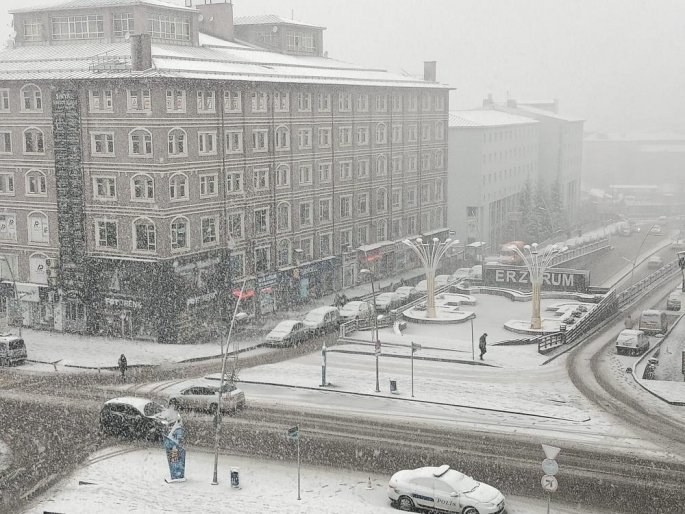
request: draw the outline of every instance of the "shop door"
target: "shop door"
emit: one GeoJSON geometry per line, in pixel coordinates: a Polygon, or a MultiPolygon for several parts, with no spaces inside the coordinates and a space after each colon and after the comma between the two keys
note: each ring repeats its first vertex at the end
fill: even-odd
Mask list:
{"type": "Polygon", "coordinates": [[[124,311],[120,314],[121,324],[121,337],[129,339],[132,339],[133,337],[132,316],[130,311],[124,311]]]}

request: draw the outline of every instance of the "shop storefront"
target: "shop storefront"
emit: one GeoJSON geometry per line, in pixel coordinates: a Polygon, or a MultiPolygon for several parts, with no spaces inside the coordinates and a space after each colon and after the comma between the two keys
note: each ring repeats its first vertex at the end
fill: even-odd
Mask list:
{"type": "Polygon", "coordinates": [[[278,287],[280,280],[278,273],[274,272],[261,275],[257,277],[256,282],[259,304],[259,311],[261,315],[270,315],[275,313],[277,309],[277,302],[276,300],[278,287]]]}
{"type": "Polygon", "coordinates": [[[388,241],[363,246],[358,249],[357,253],[359,269],[369,269],[375,278],[384,278],[392,276],[396,273],[396,264],[395,243],[388,241]]]}
{"type": "Polygon", "coordinates": [[[334,292],[336,283],[335,277],[336,273],[340,273],[340,257],[331,257],[326,259],[305,264],[298,266],[281,269],[279,274],[280,278],[279,291],[281,300],[285,305],[305,303],[312,298],[316,299],[334,292]]]}

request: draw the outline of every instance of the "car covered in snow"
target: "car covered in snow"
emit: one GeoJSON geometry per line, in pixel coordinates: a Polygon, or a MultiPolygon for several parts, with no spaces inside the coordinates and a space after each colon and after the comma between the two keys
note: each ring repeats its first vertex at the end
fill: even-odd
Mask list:
{"type": "Polygon", "coordinates": [[[648,260],[648,269],[657,269],[661,268],[663,264],[663,259],[659,256],[651,256],[648,260]]]}
{"type": "Polygon", "coordinates": [[[401,286],[396,289],[395,292],[402,297],[405,302],[412,301],[417,298],[420,294],[415,287],[409,286],[401,286]]]}
{"type": "Polygon", "coordinates": [[[386,312],[396,308],[402,305],[404,301],[403,297],[395,292],[385,292],[377,295],[374,301],[377,310],[382,312],[386,312]]]}
{"type": "Polygon", "coordinates": [[[497,489],[489,485],[478,482],[471,477],[451,468],[448,464],[438,467],[426,467],[410,470],[403,470],[396,473],[390,479],[388,489],[388,495],[393,506],[404,511],[422,510],[451,512],[463,514],[501,514],[506,512],[504,495],[497,489]]]}
{"type": "MultiPolygon", "coordinates": [[[[190,409],[208,411],[215,414],[218,404],[218,396],[220,385],[220,381],[214,384],[207,381],[199,381],[185,382],[171,393],[168,402],[169,406],[175,409],[190,409]]],[[[245,396],[243,391],[229,382],[225,382],[223,389],[221,403],[221,411],[233,412],[245,406],[245,396]]]]}
{"type": "Polygon", "coordinates": [[[459,281],[471,278],[473,273],[472,268],[458,268],[452,275],[454,281],[459,281]]]}
{"type": "Polygon", "coordinates": [[[629,354],[627,355],[636,354],[640,355],[649,349],[649,337],[641,330],[624,329],[618,336],[615,344],[618,355],[620,355],[629,354]]]}
{"type": "Polygon", "coordinates": [[[167,433],[174,423],[181,421],[181,417],[175,409],[165,407],[158,403],[145,398],[133,397],[121,397],[108,400],[103,406],[100,413],[100,429],[102,433],[119,437],[143,438],[150,440],[161,440],[163,434],[167,433]]]}
{"type": "Polygon", "coordinates": [[[310,331],[303,321],[297,320],[285,320],[278,323],[267,335],[264,342],[268,346],[290,346],[298,344],[304,341],[310,337],[310,331]]]}
{"type": "Polygon", "coordinates": [[[340,322],[340,314],[338,308],[331,306],[321,306],[323,307],[318,307],[308,312],[303,321],[310,331],[316,334],[322,334],[338,329],[340,322]]]}
{"type": "Polygon", "coordinates": [[[358,320],[366,319],[373,316],[373,308],[370,302],[364,301],[350,301],[340,308],[340,315],[343,321],[358,320]]]}
{"type": "Polygon", "coordinates": [[[671,248],[676,251],[680,251],[685,250],[685,239],[678,239],[678,240],[672,242],[671,248]]]}

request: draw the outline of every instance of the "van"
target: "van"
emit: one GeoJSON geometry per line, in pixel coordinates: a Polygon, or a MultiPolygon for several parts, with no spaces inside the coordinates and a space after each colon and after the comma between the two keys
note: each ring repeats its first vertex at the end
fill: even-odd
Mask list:
{"type": "Polygon", "coordinates": [[[618,232],[620,236],[628,237],[632,234],[631,228],[628,222],[620,222],[618,225],[618,232]]]}
{"type": "Polygon", "coordinates": [[[649,337],[641,330],[624,329],[618,336],[616,342],[616,350],[619,355],[630,354],[643,354],[649,347],[649,337]]]}
{"type": "Polygon", "coordinates": [[[669,295],[666,305],[666,310],[671,311],[679,311],[681,308],[681,292],[674,292],[669,295]]]}
{"type": "Polygon", "coordinates": [[[326,333],[337,329],[340,322],[340,314],[338,308],[331,306],[322,306],[314,309],[307,313],[303,321],[303,322],[312,333],[319,334],[326,333]]]}
{"type": "Polygon", "coordinates": [[[20,364],[23,364],[27,358],[27,351],[25,345],[24,340],[18,337],[7,334],[0,336],[0,366],[8,366],[20,364]]]}
{"type": "Polygon", "coordinates": [[[664,333],[667,329],[667,319],[664,311],[656,310],[644,310],[641,315],[639,325],[639,329],[649,334],[664,333]]]}

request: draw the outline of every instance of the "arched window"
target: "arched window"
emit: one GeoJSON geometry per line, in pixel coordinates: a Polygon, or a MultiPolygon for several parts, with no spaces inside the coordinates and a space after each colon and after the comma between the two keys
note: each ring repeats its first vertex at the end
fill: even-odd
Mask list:
{"type": "Polygon", "coordinates": [[[378,219],[376,225],[376,243],[381,242],[387,240],[387,221],[383,219],[378,219]]]}
{"type": "Polygon", "coordinates": [[[376,174],[379,176],[383,176],[387,175],[387,158],[384,154],[380,154],[377,159],[376,174]]]}
{"type": "Polygon", "coordinates": [[[277,230],[282,231],[290,230],[291,226],[291,208],[290,204],[286,202],[281,202],[277,207],[277,230]]]}
{"type": "Polygon", "coordinates": [[[382,144],[387,142],[387,126],[383,123],[379,123],[376,127],[376,142],[382,144]]]}
{"type": "Polygon", "coordinates": [[[277,187],[289,187],[290,185],[291,172],[290,167],[286,164],[282,164],[277,167],[276,174],[276,183],[277,187]]]}
{"type": "Polygon", "coordinates": [[[178,217],[171,221],[171,246],[172,250],[189,249],[189,236],[188,231],[189,223],[186,217],[178,217]]]}
{"type": "Polygon", "coordinates": [[[29,241],[33,243],[41,243],[45,244],[49,243],[49,230],[48,217],[43,212],[35,211],[28,214],[28,231],[29,241]]]}
{"type": "Polygon", "coordinates": [[[152,138],[151,132],[143,128],[137,128],[129,132],[129,155],[133,157],[151,157],[153,153],[152,138]]]}
{"type": "Polygon", "coordinates": [[[187,156],[187,134],[182,128],[172,128],[168,134],[168,155],[176,157],[187,156]]]}
{"type": "Polygon", "coordinates": [[[444,123],[441,121],[437,121],[435,127],[435,139],[438,140],[443,140],[445,135],[444,123]]]}
{"type": "Polygon", "coordinates": [[[47,191],[46,176],[42,171],[33,169],[35,170],[29,170],[26,175],[26,195],[36,195],[43,196],[47,195],[47,191]]]}
{"type": "Polygon", "coordinates": [[[443,150],[439,149],[437,149],[435,155],[435,163],[436,169],[443,169],[444,167],[444,154],[443,150]]]}
{"type": "Polygon", "coordinates": [[[178,173],[171,176],[169,184],[169,194],[171,200],[180,200],[188,198],[188,186],[187,188],[188,179],[186,175],[178,173]]]}
{"type": "Polygon", "coordinates": [[[43,131],[36,127],[29,127],[23,131],[23,152],[26,154],[44,154],[44,136],[43,131]]]}
{"type": "Polygon", "coordinates": [[[276,150],[286,150],[290,149],[290,132],[287,126],[279,126],[276,130],[276,150]]]}
{"type": "Polygon", "coordinates": [[[29,258],[30,275],[29,276],[30,282],[40,284],[48,284],[47,263],[48,257],[44,254],[40,253],[34,253],[29,258]]]}
{"type": "Polygon", "coordinates": [[[277,254],[278,266],[288,266],[291,262],[291,243],[289,239],[284,239],[279,241],[277,254]]]}
{"type": "Polygon", "coordinates": [[[441,179],[437,179],[435,185],[435,201],[439,202],[444,200],[444,187],[443,180],[441,179]]]}
{"type": "Polygon", "coordinates": [[[383,212],[387,210],[387,190],[384,188],[378,188],[376,196],[376,212],[383,212]]]}
{"type": "Polygon", "coordinates": [[[435,228],[440,228],[444,227],[443,212],[443,211],[442,207],[440,207],[436,209],[434,222],[435,224],[435,228]]]}
{"type": "Polygon", "coordinates": [[[40,88],[33,84],[27,84],[21,88],[21,110],[25,112],[42,112],[43,108],[42,103],[42,94],[40,88]]]}
{"type": "Polygon", "coordinates": [[[154,200],[154,181],[152,177],[147,175],[135,175],[131,180],[131,199],[141,201],[154,200]]]}
{"type": "Polygon", "coordinates": [[[145,218],[139,218],[133,222],[133,236],[136,251],[155,252],[156,250],[156,232],[154,223],[150,220],[145,218]]]}

